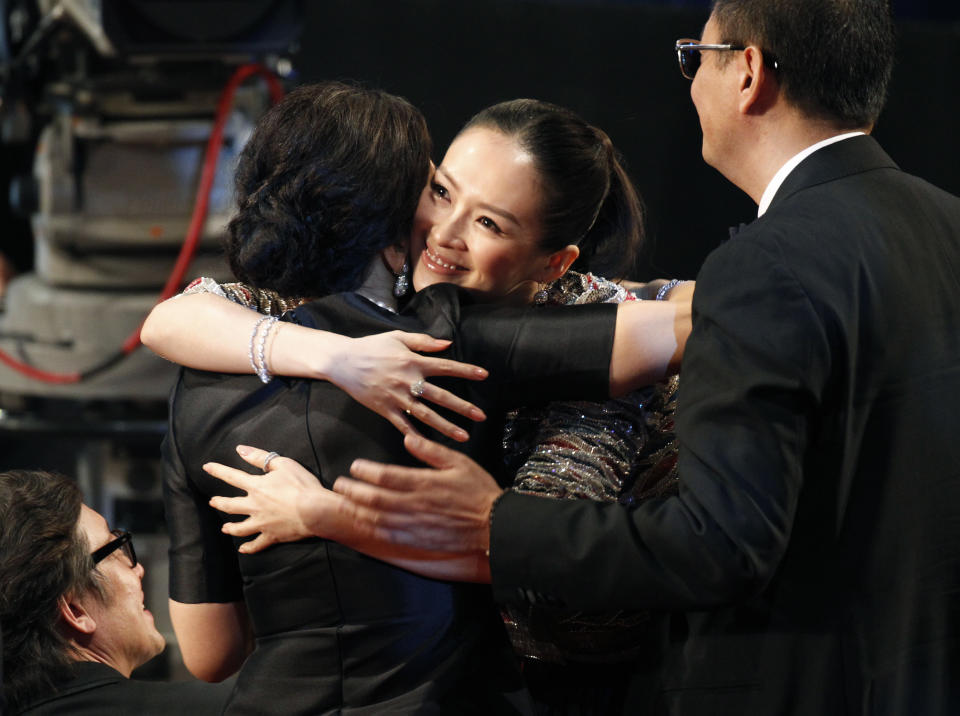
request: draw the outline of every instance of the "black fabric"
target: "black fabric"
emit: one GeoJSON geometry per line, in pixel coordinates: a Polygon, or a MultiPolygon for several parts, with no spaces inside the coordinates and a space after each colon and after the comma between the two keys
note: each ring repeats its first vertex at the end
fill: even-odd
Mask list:
{"type": "Polygon", "coordinates": [[[521,601],[538,592],[576,608],[626,607],[684,609],[673,623],[673,641],[656,713],[676,714],[960,714],[960,440],[960,420],[955,411],[960,391],[960,200],[898,169],[871,137],[858,137],[825,147],[803,161],[780,188],[768,212],[712,254],[698,277],[692,335],[686,347],[677,428],[680,444],[680,494],[632,508],[506,495],[494,512],[492,536],[493,587],[498,601],[521,601]]]}
{"type": "MultiPolygon", "coordinates": [[[[319,538],[273,547],[256,555],[237,555],[237,544],[220,533],[223,516],[206,506],[210,494],[231,494],[231,488],[200,470],[203,463],[212,460],[250,469],[234,452],[239,442],[264,447],[298,460],[328,487],[358,457],[411,464],[397,430],[329,383],[278,378],[263,386],[255,376],[232,376],[184,370],[172,397],[170,430],[165,443],[165,497],[171,537],[171,598],[188,603],[245,600],[254,627],[257,647],[242,668],[228,712],[258,714],[500,713],[514,710],[501,695],[520,688],[519,676],[509,655],[503,628],[492,604],[489,587],[424,579],[319,538]]],[[[355,336],[400,328],[456,339],[447,355],[486,366],[492,375],[482,383],[461,382],[450,386],[485,410],[492,426],[470,426],[472,437],[465,449],[495,472],[501,460],[502,416],[506,405],[562,395],[607,395],[616,306],[508,309],[469,305],[466,295],[447,285],[419,293],[399,317],[356,295],[332,296],[299,308],[292,317],[300,323],[355,336]]]]}
{"type": "Polygon", "coordinates": [[[17,713],[26,716],[166,716],[179,713],[194,716],[217,715],[221,713],[229,691],[228,685],[212,684],[197,682],[157,682],[128,679],[112,668],[100,663],[83,661],[76,664],[69,679],[58,686],[55,692],[35,701],[17,713]]]}

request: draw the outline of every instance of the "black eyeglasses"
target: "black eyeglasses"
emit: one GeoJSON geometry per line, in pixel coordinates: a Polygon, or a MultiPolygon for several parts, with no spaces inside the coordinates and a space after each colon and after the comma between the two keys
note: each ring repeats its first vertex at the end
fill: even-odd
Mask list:
{"type": "MultiPolygon", "coordinates": [[[[742,51],[747,48],[741,45],[725,44],[705,44],[693,39],[682,39],[676,41],[675,46],[681,73],[686,79],[693,80],[701,64],[701,51],[705,50],[724,51],[742,51]]],[[[779,63],[774,59],[764,54],[763,58],[765,64],[773,69],[779,69],[779,63]]]]}
{"type": "Polygon", "coordinates": [[[91,555],[94,566],[95,566],[118,549],[122,549],[124,554],[130,562],[131,568],[135,568],[138,562],[132,541],[132,534],[127,531],[119,529],[113,529],[110,534],[115,535],[115,539],[111,541],[94,551],[91,555]]]}

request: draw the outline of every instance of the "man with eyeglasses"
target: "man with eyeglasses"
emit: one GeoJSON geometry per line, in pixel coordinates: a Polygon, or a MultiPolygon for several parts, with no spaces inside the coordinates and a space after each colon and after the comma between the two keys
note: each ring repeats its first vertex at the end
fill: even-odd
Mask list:
{"type": "Polygon", "coordinates": [[[36,716],[48,714],[123,714],[220,713],[227,694],[222,687],[196,683],[170,684],[129,679],[132,671],[163,651],[165,643],[144,603],[142,583],[145,568],[138,562],[130,533],[109,528],[103,517],[84,504],[77,484],[60,475],[25,470],[0,473],[0,628],[3,634],[3,687],[9,713],[36,716]]]}
{"type": "Polygon", "coordinates": [[[700,40],[680,40],[674,46],[702,126],[702,157],[758,203],[758,217],[708,257],[697,279],[693,329],[684,355],[678,413],[680,495],[650,500],[632,507],[504,493],[474,463],[435,444],[407,437],[411,452],[436,470],[358,463],[350,472],[366,484],[340,479],[334,487],[348,502],[330,501],[331,509],[381,540],[459,553],[473,570],[451,570],[447,577],[492,582],[497,602],[585,610],[632,608],[677,610],[653,714],[951,715],[960,713],[960,355],[960,199],[903,172],[869,135],[882,110],[894,55],[894,28],[887,0],[715,0],[700,40]]]}

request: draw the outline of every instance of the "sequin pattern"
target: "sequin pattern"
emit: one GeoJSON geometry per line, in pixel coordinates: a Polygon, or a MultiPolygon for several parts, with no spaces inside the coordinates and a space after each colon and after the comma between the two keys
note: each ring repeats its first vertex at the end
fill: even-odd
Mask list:
{"type": "Polygon", "coordinates": [[[221,284],[209,277],[201,277],[191,282],[183,291],[182,295],[201,293],[213,293],[265,315],[279,316],[289,310],[293,310],[309,300],[304,298],[289,298],[281,297],[277,292],[266,289],[255,288],[239,282],[221,284]]]}
{"type": "MultiPolygon", "coordinates": [[[[504,439],[506,466],[517,475],[511,490],[555,498],[619,501],[624,505],[677,491],[677,451],[673,433],[678,382],[675,377],[661,383],[606,402],[555,402],[543,408],[514,410],[508,417],[504,439]]],[[[650,617],[649,613],[620,611],[601,614],[571,613],[541,605],[507,606],[501,611],[514,648],[521,656],[559,663],[571,660],[607,662],[624,660],[642,649],[650,617]]],[[[636,300],[618,284],[590,275],[569,272],[538,295],[538,303],[559,305],[636,300]]]]}

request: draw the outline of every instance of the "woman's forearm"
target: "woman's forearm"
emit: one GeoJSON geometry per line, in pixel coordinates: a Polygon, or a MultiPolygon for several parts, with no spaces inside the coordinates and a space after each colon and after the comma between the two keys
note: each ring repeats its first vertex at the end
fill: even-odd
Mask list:
{"type": "Polygon", "coordinates": [[[693,281],[679,285],[671,291],[668,300],[627,302],[619,305],[610,370],[611,395],[617,396],[642,386],[651,384],[679,371],[685,345],[691,329],[691,304],[694,287],[693,281]]]}
{"type": "Polygon", "coordinates": [[[252,649],[252,633],[244,602],[220,603],[184,604],[171,599],[169,605],[171,619],[185,666],[196,678],[210,682],[219,682],[236,672],[252,649]]]}
{"type": "Polygon", "coordinates": [[[446,348],[450,342],[424,335],[392,331],[356,339],[287,322],[270,321],[258,313],[212,293],[186,294],[155,306],[142,329],[142,341],[158,355],[191,368],[226,373],[254,373],[254,362],[262,379],[269,380],[270,374],[330,381],[361,403],[386,419],[403,433],[413,430],[412,417],[457,441],[467,441],[469,433],[427,405],[428,401],[476,421],[486,419],[482,410],[447,390],[423,382],[431,376],[448,376],[482,381],[487,372],[478,366],[422,355],[414,351],[433,352],[446,348]],[[411,394],[411,385],[421,386],[419,397],[411,394]]]}
{"type": "Polygon", "coordinates": [[[261,324],[256,340],[251,339],[254,328],[263,316],[257,312],[210,293],[178,296],[155,306],[144,323],[141,333],[142,342],[160,356],[182,365],[203,370],[231,373],[254,373],[250,358],[251,343],[255,352],[259,352],[261,335],[270,330],[263,343],[265,362],[272,373],[301,377],[324,379],[329,377],[328,368],[342,358],[351,339],[338,335],[291,324],[261,324]]]}

